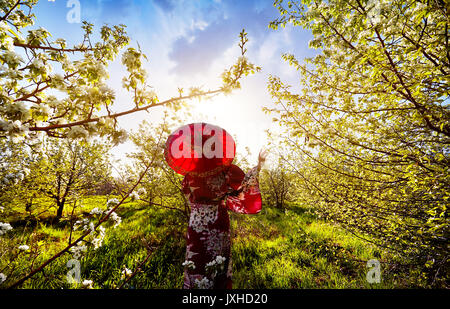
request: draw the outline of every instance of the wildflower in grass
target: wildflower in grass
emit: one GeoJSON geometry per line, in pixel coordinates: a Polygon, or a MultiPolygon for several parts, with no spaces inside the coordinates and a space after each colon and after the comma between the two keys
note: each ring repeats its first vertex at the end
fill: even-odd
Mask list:
{"type": "Polygon", "coordinates": [[[22,245],[18,247],[19,250],[24,251],[28,251],[29,250],[29,246],[27,245],[22,245]]]}
{"type": "Polygon", "coordinates": [[[5,281],[6,281],[7,276],[2,273],[0,273],[0,284],[1,284],[5,281]]]}
{"type": "Polygon", "coordinates": [[[82,283],[83,288],[88,289],[92,289],[93,287],[93,281],[91,280],[84,280],[82,283]]]}
{"type": "Polygon", "coordinates": [[[5,234],[8,231],[13,229],[11,225],[8,223],[6,223],[0,222],[0,236],[5,234]]]}

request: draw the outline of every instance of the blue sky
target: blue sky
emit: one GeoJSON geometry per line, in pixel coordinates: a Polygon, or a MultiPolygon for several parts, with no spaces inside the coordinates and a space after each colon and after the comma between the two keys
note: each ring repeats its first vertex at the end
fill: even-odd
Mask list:
{"type": "MultiPolygon", "coordinates": [[[[250,40],[247,55],[252,62],[262,67],[262,72],[246,78],[242,83],[242,88],[229,96],[218,96],[211,101],[203,102],[191,102],[194,107],[192,118],[186,122],[199,121],[209,122],[223,127],[233,135],[237,142],[237,151],[242,151],[247,146],[251,149],[252,155],[251,162],[255,164],[259,149],[266,144],[264,130],[273,128],[272,116],[265,115],[261,110],[262,106],[271,106],[272,102],[267,90],[268,75],[275,75],[294,85],[298,78],[296,72],[281,60],[281,54],[287,52],[293,53],[300,59],[313,55],[314,51],[308,49],[308,43],[311,38],[310,33],[298,27],[289,27],[275,31],[268,28],[268,23],[279,16],[272,0],[99,0],[80,0],[81,19],[94,23],[97,29],[105,23],[112,25],[121,23],[127,25],[127,31],[132,40],[131,46],[139,45],[150,60],[145,65],[149,75],[149,81],[162,101],[177,94],[177,87],[203,86],[210,89],[220,84],[220,75],[224,69],[232,65],[239,54],[237,45],[239,32],[245,27],[250,40]]],[[[34,10],[38,20],[36,25],[44,27],[51,32],[54,38],[63,37],[73,43],[79,42],[82,37],[79,23],[67,23],[66,15],[69,11],[68,0],[58,0],[52,1],[41,0],[34,10]]],[[[121,82],[124,71],[118,60],[110,65],[110,84],[116,92],[117,100],[115,106],[116,111],[124,110],[131,105],[130,96],[121,87],[121,82]]],[[[124,117],[118,122],[126,129],[136,129],[141,120],[159,121],[162,109],[146,113],[124,117]]],[[[115,152],[119,156],[131,149],[131,144],[127,143],[118,147],[115,152]]]]}

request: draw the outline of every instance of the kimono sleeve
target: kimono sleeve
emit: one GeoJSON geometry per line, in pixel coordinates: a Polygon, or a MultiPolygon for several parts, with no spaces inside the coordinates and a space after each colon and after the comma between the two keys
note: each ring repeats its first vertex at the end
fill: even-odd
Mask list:
{"type": "Polygon", "coordinates": [[[234,212],[246,214],[255,214],[260,212],[262,207],[262,201],[259,186],[257,166],[253,168],[246,174],[238,167],[236,165],[232,165],[228,173],[228,184],[237,194],[230,193],[226,199],[226,204],[228,209],[234,212]]]}

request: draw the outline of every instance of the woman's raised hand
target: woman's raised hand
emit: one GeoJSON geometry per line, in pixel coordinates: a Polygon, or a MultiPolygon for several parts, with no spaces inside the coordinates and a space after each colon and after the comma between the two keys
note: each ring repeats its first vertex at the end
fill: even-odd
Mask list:
{"type": "Polygon", "coordinates": [[[267,155],[267,150],[263,149],[261,149],[261,150],[258,157],[258,170],[260,170],[266,159],[267,155]]]}

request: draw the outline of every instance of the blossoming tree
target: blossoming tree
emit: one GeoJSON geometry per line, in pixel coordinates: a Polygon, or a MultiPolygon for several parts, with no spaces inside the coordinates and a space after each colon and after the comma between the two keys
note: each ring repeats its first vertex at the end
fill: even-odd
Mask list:
{"type": "Polygon", "coordinates": [[[302,63],[288,53],[282,57],[300,73],[301,90],[297,93],[275,76],[270,78],[269,89],[279,108],[269,110],[277,114],[276,120],[287,130],[283,143],[293,151],[285,159],[303,182],[303,198],[316,208],[321,215],[340,224],[351,232],[395,253],[407,265],[423,265],[424,274],[415,274],[433,285],[442,285],[448,265],[448,240],[449,220],[447,211],[450,194],[449,164],[450,114],[448,103],[450,67],[449,36],[449,8],[445,1],[399,1],[331,0],[284,1],[277,0],[276,4],[282,16],[271,24],[273,28],[291,23],[311,30],[314,37],[310,42],[310,47],[318,49],[317,55],[302,63]]]}
{"type": "Polygon", "coordinates": [[[141,111],[146,111],[153,107],[165,105],[178,108],[183,100],[199,97],[206,97],[222,92],[227,92],[240,87],[240,78],[260,69],[244,58],[245,50],[244,45],[247,40],[245,32],[241,32],[241,45],[242,55],[234,66],[224,71],[222,77],[223,85],[214,90],[204,90],[193,86],[186,95],[182,90],[174,97],[161,101],[147,81],[147,74],[143,66],[143,60],[147,58],[141,50],[131,47],[125,48],[130,42],[123,25],[101,27],[99,42],[92,39],[94,28],[92,24],[83,21],[84,36],[80,43],[74,46],[68,46],[66,40],[61,38],[53,39],[49,32],[43,28],[28,30],[28,26],[35,24],[32,9],[38,0],[20,1],[9,0],[0,2],[0,49],[0,136],[8,136],[17,141],[36,138],[41,132],[53,137],[71,137],[108,136],[115,142],[120,142],[127,134],[117,126],[117,117],[141,111]],[[133,104],[130,109],[115,113],[110,110],[115,100],[114,90],[107,86],[108,73],[107,66],[122,52],[122,62],[128,73],[123,79],[123,86],[130,94],[133,104]]]}

